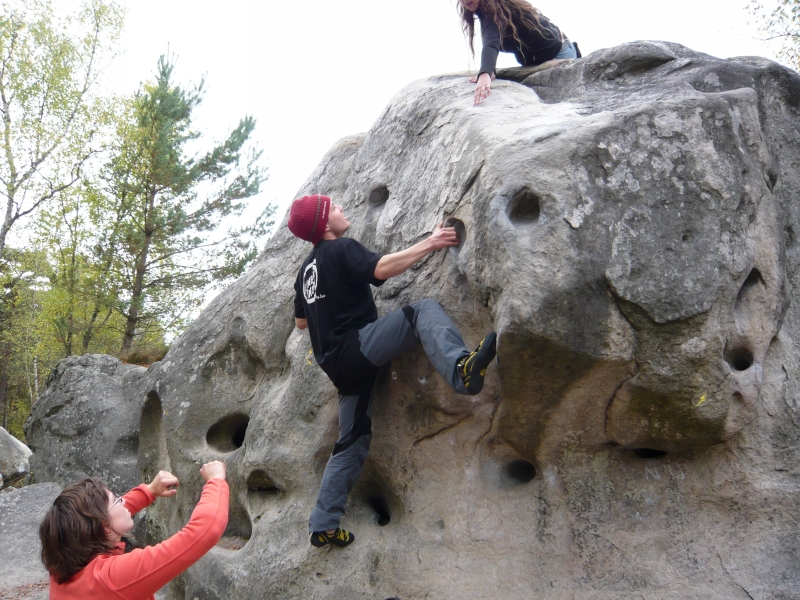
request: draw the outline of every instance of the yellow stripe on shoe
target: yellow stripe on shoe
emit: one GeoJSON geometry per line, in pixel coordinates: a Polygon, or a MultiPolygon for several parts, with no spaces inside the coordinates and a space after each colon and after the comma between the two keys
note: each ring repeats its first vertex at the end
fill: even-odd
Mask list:
{"type": "Polygon", "coordinates": [[[488,366],[496,355],[496,332],[491,332],[483,339],[475,350],[462,360],[458,367],[466,389],[472,396],[480,392],[483,386],[483,380],[488,366]]]}

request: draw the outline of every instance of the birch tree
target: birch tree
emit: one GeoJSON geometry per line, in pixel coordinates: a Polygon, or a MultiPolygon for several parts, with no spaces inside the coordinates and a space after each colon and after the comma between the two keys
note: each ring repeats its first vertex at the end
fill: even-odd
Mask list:
{"type": "Polygon", "coordinates": [[[766,40],[781,40],[781,46],[778,52],[778,57],[796,70],[800,70],[800,0],[778,0],[776,5],[767,8],[759,1],[751,1],[750,8],[759,20],[760,28],[766,40]]]}
{"type": "Polygon", "coordinates": [[[80,180],[83,167],[97,150],[101,103],[92,96],[103,61],[120,34],[122,23],[122,9],[110,0],[88,0],[76,14],[57,17],[50,0],[18,0],[3,3],[0,19],[0,212],[0,260],[5,252],[9,233],[18,222],[54,197],[80,180]]]}

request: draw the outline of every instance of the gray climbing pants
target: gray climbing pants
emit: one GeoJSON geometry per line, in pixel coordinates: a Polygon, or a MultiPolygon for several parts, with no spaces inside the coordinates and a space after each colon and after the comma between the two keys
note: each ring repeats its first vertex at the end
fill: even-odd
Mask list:
{"type": "MultiPolygon", "coordinates": [[[[462,336],[439,304],[435,300],[426,299],[404,307],[385,316],[359,330],[358,335],[361,353],[374,367],[381,367],[402,353],[410,350],[420,341],[433,366],[452,388],[462,394],[468,394],[457,368],[457,363],[469,353],[464,344],[462,336]]],[[[369,373],[370,381],[366,382],[362,392],[356,395],[339,395],[339,436],[325,469],[316,503],[309,520],[309,532],[337,529],[344,513],[347,497],[360,476],[372,440],[371,423],[372,398],[376,374],[369,373]]]]}

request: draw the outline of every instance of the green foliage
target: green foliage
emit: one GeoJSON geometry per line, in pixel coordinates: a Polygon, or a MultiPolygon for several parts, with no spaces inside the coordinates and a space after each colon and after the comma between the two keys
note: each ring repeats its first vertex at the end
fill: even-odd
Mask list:
{"type": "Polygon", "coordinates": [[[98,149],[98,131],[104,122],[102,105],[91,95],[103,58],[116,41],[122,26],[122,11],[113,1],[88,0],[76,14],[61,18],[56,15],[49,0],[19,0],[3,3],[0,21],[0,199],[3,217],[0,223],[0,257],[4,252],[9,232],[20,220],[78,181],[85,164],[98,149]]]}
{"type": "Polygon", "coordinates": [[[64,17],[58,16],[50,0],[10,0],[3,3],[0,15],[0,194],[0,290],[0,422],[8,424],[9,431],[22,438],[21,426],[39,387],[57,360],[64,356],[64,341],[69,338],[68,320],[58,320],[54,307],[60,303],[60,288],[51,282],[52,265],[46,252],[16,249],[8,245],[9,233],[23,218],[46,206],[80,180],[92,157],[100,148],[101,131],[108,121],[104,105],[93,93],[97,77],[121,30],[123,10],[112,0],[87,0],[77,12],[64,17]]]}
{"type": "Polygon", "coordinates": [[[797,70],[800,70],[800,0],[778,0],[777,6],[769,10],[760,1],[752,0],[750,4],[751,11],[757,16],[760,24],[759,28],[768,40],[778,39],[783,42],[778,53],[778,57],[797,70]]]}
{"type": "Polygon", "coordinates": [[[0,424],[18,438],[23,439],[22,425],[29,411],[38,387],[42,385],[49,370],[61,356],[56,346],[45,331],[48,327],[40,318],[43,281],[34,273],[46,264],[41,254],[7,249],[2,272],[2,295],[0,299],[0,424]]]}
{"type": "Polygon", "coordinates": [[[22,425],[53,367],[65,356],[87,353],[115,354],[130,363],[151,364],[166,355],[168,338],[179,335],[208,289],[236,278],[257,255],[257,244],[273,224],[274,205],[268,205],[256,222],[244,227],[228,226],[260,188],[266,171],[257,164],[261,153],[249,143],[256,122],[246,116],[224,141],[204,146],[202,137],[192,127],[192,113],[202,101],[202,85],[189,89],[173,83],[173,65],[161,57],[155,79],[129,98],[102,99],[91,94],[102,56],[107,55],[121,28],[121,11],[112,0],[88,0],[79,14],[59,20],[49,0],[3,3],[0,31],[0,211],[5,215],[0,222],[0,424],[23,440],[22,425]],[[30,214],[25,249],[17,249],[6,238],[14,225],[30,214]]]}
{"type": "Polygon", "coordinates": [[[162,360],[168,352],[169,348],[163,341],[159,342],[143,343],[141,341],[134,347],[130,353],[121,357],[124,362],[131,364],[135,364],[143,366],[148,366],[153,363],[162,360]]]}
{"type": "Polygon", "coordinates": [[[74,187],[56,196],[49,205],[41,209],[33,229],[32,243],[46,258],[45,266],[37,272],[47,278],[49,285],[43,303],[42,316],[51,326],[50,335],[61,345],[63,356],[91,352],[114,353],[118,347],[124,321],[115,310],[116,288],[109,277],[110,261],[95,254],[98,243],[105,234],[97,217],[103,213],[102,196],[95,193],[87,181],[79,187],[74,187]]]}
{"type": "MultiPolygon", "coordinates": [[[[94,353],[114,354],[119,347],[125,320],[114,311],[104,327],[96,327],[91,336],[87,336],[86,326],[95,304],[91,294],[85,295],[87,274],[93,272],[92,266],[80,257],[73,274],[67,275],[64,264],[55,259],[54,249],[64,251],[64,247],[41,248],[23,251],[8,247],[1,276],[2,292],[0,296],[0,426],[5,426],[14,435],[23,440],[22,426],[33,402],[43,390],[49,373],[61,359],[71,354],[94,353]]],[[[162,348],[164,344],[162,335],[144,341],[149,347],[162,348]]]]}
{"type": "Polygon", "coordinates": [[[129,352],[136,337],[151,333],[155,328],[179,329],[200,301],[200,292],[240,275],[257,254],[256,243],[272,225],[273,205],[268,205],[255,224],[221,233],[221,226],[227,218],[241,214],[245,206],[244,200],[257,194],[265,177],[265,170],[257,164],[261,151],[246,146],[255,124],[253,117],[245,117],[223,142],[200,155],[189,155],[189,148],[198,146],[200,135],[192,127],[192,113],[202,100],[202,85],[186,90],[173,82],[173,65],[162,56],[159,60],[156,81],[145,85],[128,103],[126,115],[118,131],[119,143],[105,173],[105,212],[101,219],[107,233],[99,248],[98,256],[114,256],[112,273],[118,286],[118,309],[126,319],[122,352],[129,352]]]}

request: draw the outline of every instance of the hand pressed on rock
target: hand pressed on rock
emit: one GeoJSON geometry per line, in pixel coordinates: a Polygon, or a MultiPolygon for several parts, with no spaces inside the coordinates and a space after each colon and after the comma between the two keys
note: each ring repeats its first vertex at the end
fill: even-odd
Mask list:
{"type": "Polygon", "coordinates": [[[474,94],[474,104],[476,105],[482,103],[491,93],[491,80],[495,77],[488,75],[490,74],[485,72],[480,74],[476,81],[476,86],[474,94]]]}
{"type": "Polygon", "coordinates": [[[439,223],[435,228],[428,241],[432,246],[435,251],[447,247],[455,246],[459,245],[461,241],[459,233],[452,227],[443,227],[443,223],[439,223]]]}
{"type": "Polygon", "coordinates": [[[173,488],[180,485],[178,478],[171,473],[166,471],[159,471],[151,483],[147,485],[148,488],[153,495],[157,497],[167,497],[176,495],[178,490],[173,488]]]}
{"type": "Polygon", "coordinates": [[[226,479],[226,465],[220,461],[211,461],[211,462],[204,464],[200,471],[201,477],[207,482],[214,478],[226,479]]]}

